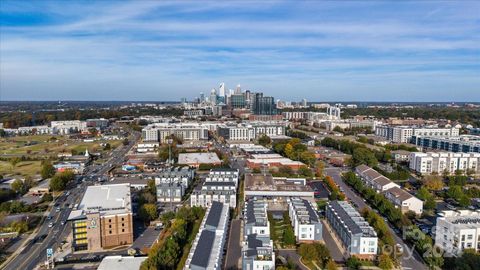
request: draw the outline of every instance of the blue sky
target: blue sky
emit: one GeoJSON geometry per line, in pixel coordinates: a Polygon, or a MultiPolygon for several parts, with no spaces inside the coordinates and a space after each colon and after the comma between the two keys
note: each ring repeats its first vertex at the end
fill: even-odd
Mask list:
{"type": "Polygon", "coordinates": [[[0,100],[178,100],[182,97],[192,98],[224,82],[229,89],[241,84],[243,89],[262,91],[277,98],[289,100],[336,101],[480,101],[480,3],[475,1],[307,1],[299,2],[265,1],[260,2],[248,1],[211,2],[119,1],[0,1],[0,100]]]}

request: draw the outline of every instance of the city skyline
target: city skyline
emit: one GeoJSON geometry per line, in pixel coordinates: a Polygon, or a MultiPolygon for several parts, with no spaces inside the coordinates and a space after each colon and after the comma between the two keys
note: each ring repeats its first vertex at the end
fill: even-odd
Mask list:
{"type": "Polygon", "coordinates": [[[0,34],[0,100],[128,100],[177,101],[184,97],[190,100],[203,92],[206,96],[213,87],[219,91],[220,82],[225,82],[225,92],[241,84],[243,89],[264,93],[277,99],[299,101],[304,98],[313,101],[445,102],[480,101],[479,12],[480,4],[468,1],[459,3],[447,2],[292,2],[157,2],[153,1],[117,2],[113,1],[97,2],[37,2],[3,1],[0,8],[2,30],[0,34]]]}

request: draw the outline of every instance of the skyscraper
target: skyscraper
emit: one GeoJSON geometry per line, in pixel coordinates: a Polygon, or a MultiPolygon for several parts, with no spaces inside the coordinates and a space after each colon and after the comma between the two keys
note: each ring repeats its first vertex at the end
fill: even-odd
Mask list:
{"type": "Polygon", "coordinates": [[[263,93],[256,93],[252,94],[252,110],[255,115],[273,115],[277,114],[277,111],[274,99],[273,97],[265,97],[264,98],[263,93]]]}
{"type": "Polygon", "coordinates": [[[211,90],[210,98],[210,102],[212,105],[216,105],[217,103],[217,99],[216,90],[214,89],[211,90]]]}
{"type": "Polygon", "coordinates": [[[219,91],[218,95],[221,97],[225,97],[225,83],[222,82],[219,87],[219,91]]]}
{"type": "Polygon", "coordinates": [[[238,84],[235,91],[235,94],[241,94],[241,88],[240,84],[238,84]]]}

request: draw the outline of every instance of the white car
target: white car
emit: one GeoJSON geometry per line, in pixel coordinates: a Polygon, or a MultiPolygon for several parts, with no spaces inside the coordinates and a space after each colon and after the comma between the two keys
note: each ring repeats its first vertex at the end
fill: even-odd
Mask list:
{"type": "Polygon", "coordinates": [[[52,228],[53,226],[53,222],[50,222],[48,225],[49,228],[52,228]]]}

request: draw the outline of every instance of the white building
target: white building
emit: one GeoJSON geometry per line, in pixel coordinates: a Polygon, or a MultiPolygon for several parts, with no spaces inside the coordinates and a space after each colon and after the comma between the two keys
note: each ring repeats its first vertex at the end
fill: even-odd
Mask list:
{"type": "Polygon", "coordinates": [[[369,224],[351,205],[344,201],[330,201],[327,205],[325,215],[330,226],[335,232],[343,245],[346,249],[349,256],[354,255],[360,258],[368,258],[370,259],[376,256],[377,252],[378,238],[376,232],[369,224]]]}
{"type": "Polygon", "coordinates": [[[87,123],[86,121],[74,120],[67,120],[65,121],[51,121],[51,127],[53,128],[53,132],[57,134],[66,134],[75,133],[83,131],[87,129],[87,123]]]}
{"type": "Polygon", "coordinates": [[[355,171],[360,177],[366,185],[374,189],[378,192],[383,192],[391,188],[396,187],[400,187],[389,179],[368,166],[364,165],[360,165],[355,168],[355,171]]]}
{"type": "Polygon", "coordinates": [[[449,128],[427,127],[401,126],[376,125],[375,130],[375,134],[378,136],[383,137],[393,142],[398,143],[409,143],[413,136],[418,136],[441,137],[453,137],[459,135],[459,128],[449,128]]]}
{"type": "Polygon", "coordinates": [[[449,255],[460,256],[464,249],[473,249],[478,252],[480,249],[480,211],[461,210],[455,211],[449,211],[442,211],[437,218],[435,230],[435,245],[439,246],[444,251],[449,255]]]}
{"type": "Polygon", "coordinates": [[[247,122],[249,123],[233,124],[227,124],[219,125],[217,129],[218,135],[222,137],[227,140],[245,140],[243,141],[253,140],[259,137],[264,134],[271,137],[280,136],[285,136],[285,131],[286,123],[282,122],[247,122]]]}
{"type": "Polygon", "coordinates": [[[289,215],[297,242],[305,242],[318,241],[322,240],[322,225],[316,210],[309,200],[302,199],[293,197],[287,199],[288,205],[289,206],[288,211],[289,215]]]}
{"type": "Polygon", "coordinates": [[[172,135],[178,138],[187,141],[208,140],[208,127],[202,125],[198,123],[155,123],[147,126],[142,129],[142,139],[145,141],[157,141],[161,143],[166,143],[166,138],[172,135]]]}
{"type": "Polygon", "coordinates": [[[381,193],[398,208],[400,208],[403,213],[410,211],[420,214],[423,212],[423,201],[417,198],[406,191],[400,188],[400,186],[395,183],[375,170],[365,165],[360,165],[356,167],[355,171],[360,177],[364,184],[374,189],[378,192],[381,193]]]}
{"type": "Polygon", "coordinates": [[[232,208],[236,208],[236,200],[238,180],[238,170],[234,169],[226,169],[223,168],[219,169],[212,169],[202,185],[198,185],[192,192],[190,199],[190,206],[197,206],[208,207],[214,201],[222,202],[228,205],[232,208]]]}
{"type": "Polygon", "coordinates": [[[480,153],[463,153],[441,152],[431,152],[425,153],[419,152],[415,152],[410,154],[410,169],[422,174],[441,173],[445,172],[453,173],[458,170],[466,172],[470,170],[476,173],[476,174],[480,173],[480,167],[479,169],[480,159],[480,153]]]}
{"type": "Polygon", "coordinates": [[[149,257],[145,256],[141,257],[127,256],[116,255],[114,256],[107,256],[103,258],[100,264],[97,269],[98,270],[109,270],[113,269],[132,270],[136,270],[140,269],[141,264],[149,257]]]}
{"type": "Polygon", "coordinates": [[[403,214],[404,213],[409,211],[413,211],[416,215],[421,215],[423,211],[423,201],[404,190],[399,187],[394,187],[384,191],[384,195],[388,200],[394,204],[396,208],[400,208],[403,214]]]}
{"type": "Polygon", "coordinates": [[[273,242],[270,237],[270,227],[267,214],[267,202],[253,198],[245,203],[244,214],[244,231],[242,253],[242,270],[253,270],[258,269],[267,270],[271,270],[275,269],[275,253],[273,249],[273,242]]]}
{"type": "Polygon", "coordinates": [[[217,202],[213,202],[211,206],[208,208],[201,224],[200,229],[192,245],[185,265],[184,270],[218,270],[222,269],[222,261],[225,242],[228,231],[229,211],[229,207],[223,203],[217,202]]]}

